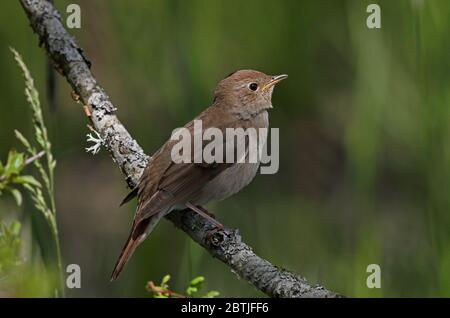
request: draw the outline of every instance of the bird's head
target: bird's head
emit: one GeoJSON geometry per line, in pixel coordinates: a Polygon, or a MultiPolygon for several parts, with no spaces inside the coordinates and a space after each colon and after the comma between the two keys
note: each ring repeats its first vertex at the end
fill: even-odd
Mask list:
{"type": "Polygon", "coordinates": [[[216,88],[214,95],[214,105],[221,107],[226,107],[234,112],[249,115],[255,115],[272,107],[271,99],[275,84],[287,78],[287,75],[270,76],[258,71],[252,70],[240,70],[231,74],[227,77],[220,81],[216,88]]]}

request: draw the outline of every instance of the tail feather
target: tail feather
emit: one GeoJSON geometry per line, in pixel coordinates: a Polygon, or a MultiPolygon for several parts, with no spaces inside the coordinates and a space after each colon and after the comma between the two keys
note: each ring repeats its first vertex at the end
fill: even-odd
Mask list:
{"type": "Polygon", "coordinates": [[[137,247],[145,238],[147,229],[149,223],[149,219],[145,219],[138,223],[137,225],[133,224],[132,230],[125,244],[117,261],[111,276],[111,281],[115,281],[127,263],[137,247]]]}
{"type": "Polygon", "coordinates": [[[120,204],[120,206],[122,206],[132,200],[133,198],[137,196],[138,192],[138,187],[135,187],[132,191],[128,193],[126,197],[124,198],[120,204]]]}
{"type": "Polygon", "coordinates": [[[138,245],[139,243],[130,237],[122,251],[122,252],[119,258],[116,263],[115,267],[111,276],[111,281],[115,281],[116,280],[131,256],[138,245]]]}
{"type": "Polygon", "coordinates": [[[111,281],[115,281],[120,274],[132,255],[136,249],[152,231],[160,219],[165,215],[164,211],[155,214],[150,217],[137,222],[135,221],[133,224],[131,232],[125,244],[117,261],[111,276],[111,281]]]}

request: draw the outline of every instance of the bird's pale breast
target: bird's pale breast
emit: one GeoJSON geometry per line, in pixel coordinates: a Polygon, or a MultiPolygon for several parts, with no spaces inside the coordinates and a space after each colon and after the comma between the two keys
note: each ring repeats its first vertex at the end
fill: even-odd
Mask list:
{"type": "MultiPolygon", "coordinates": [[[[205,185],[194,197],[193,203],[201,205],[213,201],[219,201],[229,197],[238,192],[252,181],[259,169],[260,163],[259,156],[256,163],[248,163],[248,152],[247,154],[246,163],[237,163],[226,169],[216,177],[205,185]]],[[[254,128],[268,128],[268,113],[265,111],[253,119],[254,128]]],[[[258,140],[264,144],[267,140],[258,140]]]]}

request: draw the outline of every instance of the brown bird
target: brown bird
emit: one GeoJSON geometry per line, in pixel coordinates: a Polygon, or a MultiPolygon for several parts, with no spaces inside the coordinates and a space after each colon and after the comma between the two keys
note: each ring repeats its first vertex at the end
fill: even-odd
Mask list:
{"type": "MultiPolygon", "coordinates": [[[[111,280],[115,280],[121,272],[136,248],[151,232],[161,218],[174,210],[180,210],[188,208],[210,219],[206,210],[200,207],[208,202],[222,200],[238,192],[244,187],[249,184],[256,174],[259,167],[259,162],[231,163],[225,161],[208,163],[204,162],[175,163],[171,155],[173,146],[179,141],[169,139],[154,155],[147,165],[137,187],[123,200],[122,205],[137,195],[138,204],[131,232],[114,268],[111,280]]],[[[220,81],[215,90],[213,104],[201,113],[192,121],[185,125],[193,139],[195,133],[200,133],[194,131],[194,120],[202,120],[202,132],[213,127],[225,132],[226,128],[268,128],[269,124],[267,110],[272,108],[271,99],[274,85],[287,77],[287,75],[271,76],[252,70],[239,70],[220,81]]],[[[230,142],[225,139],[223,143],[225,153],[230,142]]],[[[205,147],[208,143],[203,141],[200,147],[205,147]]],[[[221,224],[212,219],[219,228],[221,224]]],[[[232,151],[236,154],[236,145],[232,151]]],[[[248,151],[244,154],[248,156],[248,151]]]]}

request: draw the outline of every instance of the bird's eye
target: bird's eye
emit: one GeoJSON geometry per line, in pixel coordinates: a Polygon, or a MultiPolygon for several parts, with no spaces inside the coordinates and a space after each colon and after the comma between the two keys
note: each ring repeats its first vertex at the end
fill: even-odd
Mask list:
{"type": "Polygon", "coordinates": [[[256,83],[253,83],[249,84],[249,89],[253,91],[256,91],[258,89],[258,85],[256,83]]]}

